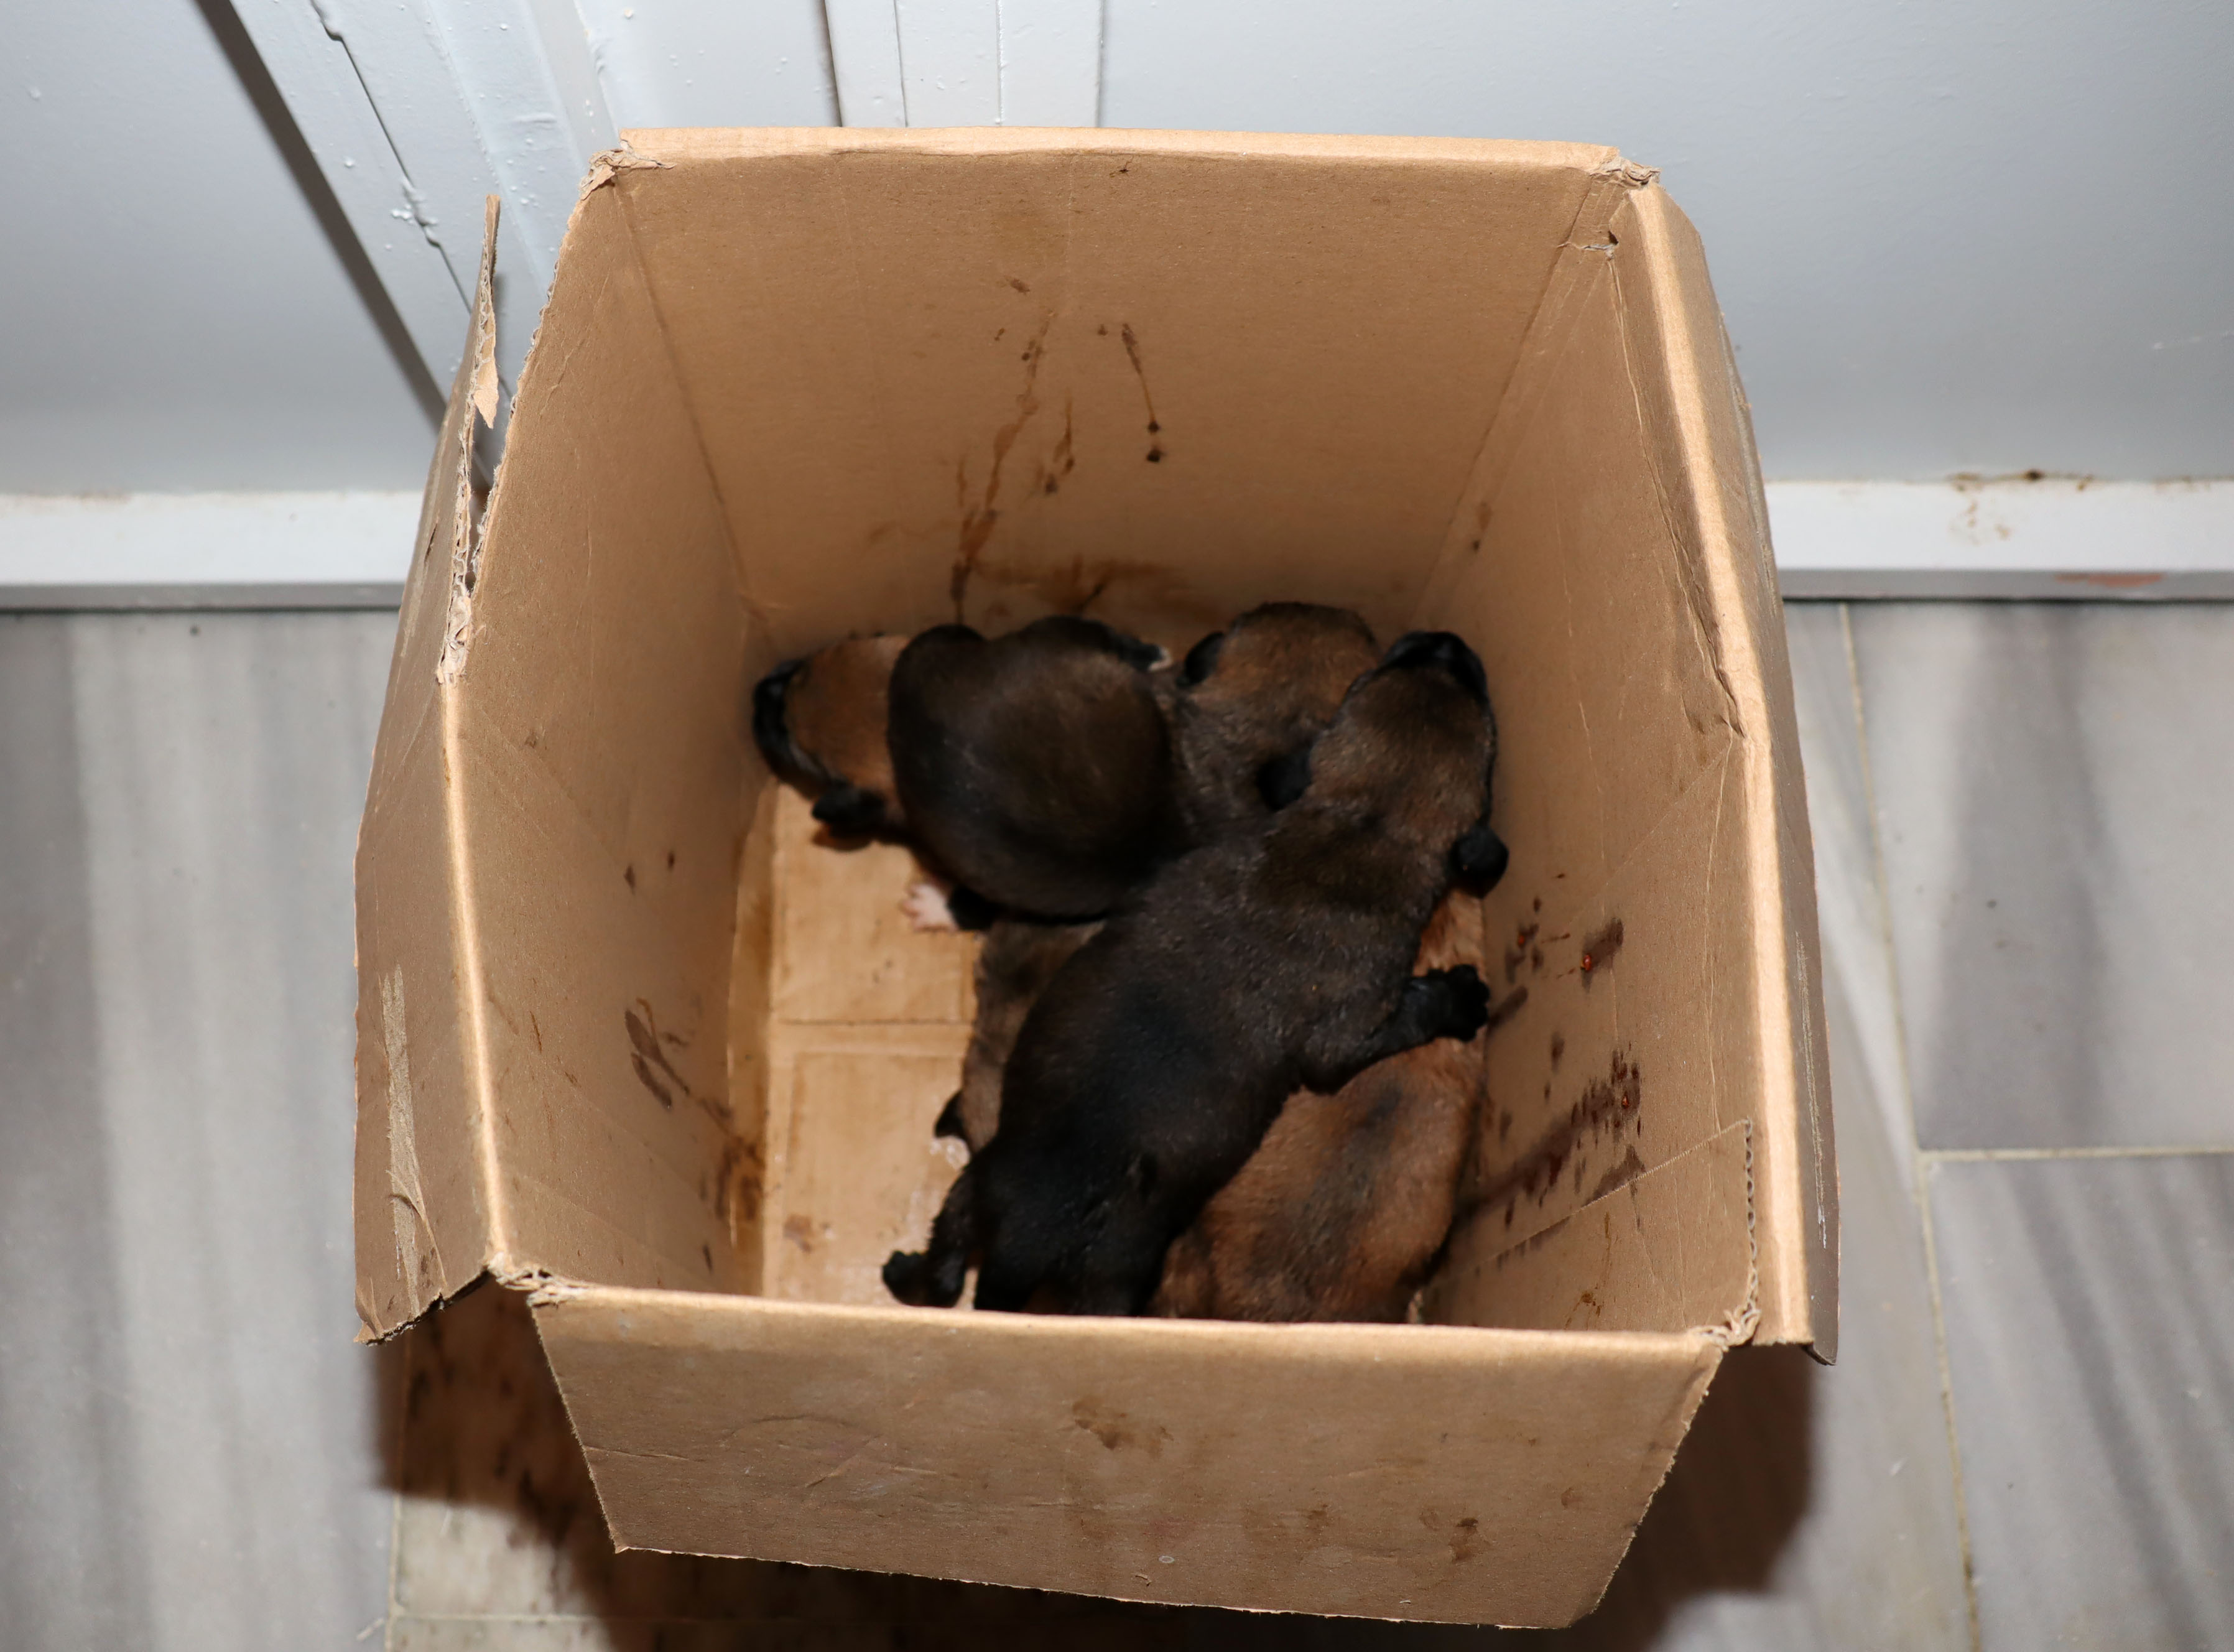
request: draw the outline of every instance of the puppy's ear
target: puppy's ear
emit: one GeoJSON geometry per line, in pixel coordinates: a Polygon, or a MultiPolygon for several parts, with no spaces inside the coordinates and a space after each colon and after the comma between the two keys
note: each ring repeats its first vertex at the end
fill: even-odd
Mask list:
{"type": "Polygon", "coordinates": [[[1458,877],[1484,892],[1494,887],[1505,872],[1510,858],[1507,847],[1490,826],[1485,816],[1458,839],[1452,851],[1452,864],[1458,877]]]}
{"type": "Polygon", "coordinates": [[[1199,685],[1214,671],[1226,637],[1223,630],[1208,634],[1195,644],[1186,656],[1177,677],[1179,687],[1191,688],[1199,685]]]}
{"type": "Polygon", "coordinates": [[[1284,808],[1302,796],[1308,787],[1310,775],[1311,747],[1303,744],[1267,761],[1260,767],[1257,778],[1257,790],[1268,807],[1276,812],[1284,808]]]}
{"type": "Polygon", "coordinates": [[[884,799],[851,784],[840,782],[826,787],[817,799],[811,811],[814,819],[830,828],[833,834],[843,837],[866,836],[884,829],[891,823],[884,799]]]}
{"type": "Polygon", "coordinates": [[[1168,656],[1166,650],[1099,621],[1088,621],[1101,630],[1107,650],[1143,672],[1164,664],[1168,656]]]}

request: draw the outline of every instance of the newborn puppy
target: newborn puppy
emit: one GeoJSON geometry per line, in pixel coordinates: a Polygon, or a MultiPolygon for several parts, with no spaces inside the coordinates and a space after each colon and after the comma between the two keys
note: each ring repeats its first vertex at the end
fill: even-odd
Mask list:
{"type": "MultiPolygon", "coordinates": [[[[1270,1321],[1401,1321],[1447,1234],[1454,1211],[1458,1183],[1486,1087],[1480,1045],[1437,1041],[1391,1057],[1362,1072],[1334,1095],[1294,1094],[1250,1159],[1169,1248],[1152,1314],[1270,1321]]],[[[1421,940],[1418,967],[1448,966],[1461,959],[1465,926],[1479,927],[1479,906],[1454,893],[1438,910],[1421,940]]]]}
{"type": "Polygon", "coordinates": [[[1472,967],[1410,975],[1422,930],[1457,873],[1475,873],[1503,852],[1486,824],[1494,736],[1480,661],[1449,633],[1413,633],[1355,684],[1312,754],[1302,796],[1256,829],[1235,833],[1172,863],[1060,971],[1026,1020],[1004,1075],[998,1132],[952,1186],[924,1254],[894,1253],[883,1274],[901,1302],[950,1306],[975,1259],[979,1309],[1061,1308],[1079,1313],[1137,1314],[1154,1293],[1170,1242],[1247,1159],[1294,1089],[1333,1093],[1370,1064],[1437,1038],[1470,1039],[1485,1022],[1488,992],[1472,967]]]}
{"type": "Polygon", "coordinates": [[[1051,918],[1087,918],[1106,911],[1177,846],[1169,737],[1146,673],[1162,652],[1095,621],[1058,615],[991,641],[964,625],[944,624],[918,635],[898,656],[891,676],[888,738],[892,770],[905,831],[958,885],[997,906],[1051,918]]]}
{"type": "Polygon", "coordinates": [[[963,1064],[961,1087],[937,1119],[935,1133],[963,1139],[974,1154],[983,1149],[998,1127],[1003,1072],[1029,1013],[1058,971],[1100,930],[1101,924],[1057,924],[1003,917],[994,920],[985,930],[975,967],[976,1017],[963,1064]]]}
{"type": "Polygon", "coordinates": [[[1300,603],[1270,603],[1243,614],[1225,630],[1201,639],[1165,682],[1164,696],[1176,748],[1180,810],[1191,841],[1199,843],[1290,801],[1298,787],[1303,755],[1335,715],[1351,683],[1375,665],[1377,650],[1371,630],[1348,610],[1300,603]]]}
{"type": "Polygon", "coordinates": [[[896,786],[887,739],[889,685],[906,639],[893,636],[874,636],[840,642],[810,656],[781,664],[760,681],[754,692],[753,726],[756,743],[774,772],[816,794],[813,817],[844,836],[895,829],[900,823],[896,786]]]}

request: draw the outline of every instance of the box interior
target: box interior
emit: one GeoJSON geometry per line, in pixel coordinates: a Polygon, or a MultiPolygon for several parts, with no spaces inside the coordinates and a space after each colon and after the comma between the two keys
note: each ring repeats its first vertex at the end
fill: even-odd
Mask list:
{"type": "Polygon", "coordinates": [[[1772,780],[1695,540],[1667,357],[1670,245],[1690,232],[1645,174],[1593,147],[1102,135],[1075,147],[1001,134],[634,134],[638,162],[585,194],[512,416],[508,448],[443,660],[442,737],[452,753],[453,924],[484,986],[459,1042],[480,1105],[474,1212],[488,1256],[575,1280],[868,1304],[883,1255],[919,1237],[956,1162],[929,1129],[954,1080],[970,1015],[970,939],[909,934],[896,912],[906,852],[820,846],[799,800],[769,780],[745,728],[749,685],[774,662],[846,635],[963,619],[996,630],[1052,611],[1088,612],[1180,650],[1252,602],[1282,597],[1353,605],[1387,638],[1418,624],[1458,630],[1482,654],[1501,730],[1493,817],[1514,856],[1482,915],[1484,976],[1519,1008],[1482,1045],[1490,1097],[1463,1221],[1425,1310],[1453,1324],[1747,1332],[1761,1303],[1760,1100],[1780,1039],[1765,957],[1760,812],[1772,780]]]}

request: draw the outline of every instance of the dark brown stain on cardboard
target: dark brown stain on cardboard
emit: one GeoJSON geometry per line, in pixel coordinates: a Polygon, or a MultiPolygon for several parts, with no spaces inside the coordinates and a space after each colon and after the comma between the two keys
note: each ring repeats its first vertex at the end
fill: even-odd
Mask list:
{"type": "Polygon", "coordinates": [[[1016,440],[1040,407],[1035,389],[1045,351],[1045,340],[1054,317],[1051,312],[1044,317],[1021,356],[1025,368],[1022,384],[1016,401],[1016,415],[993,434],[990,460],[983,494],[973,502],[970,495],[968,455],[957,460],[957,548],[950,578],[950,596],[957,622],[962,619],[968,589],[980,557],[1000,515],[998,502],[1003,467],[1016,440]]]}
{"type": "Polygon", "coordinates": [[[1566,1048],[1564,1034],[1555,1031],[1551,1035],[1549,1051],[1549,1060],[1551,1069],[1556,1073],[1566,1048]]]}
{"type": "Polygon", "coordinates": [[[787,1218],[783,1226],[783,1237],[804,1253],[812,1253],[817,1245],[813,1220],[806,1215],[794,1215],[787,1218]]]}
{"type": "Polygon", "coordinates": [[[1609,967],[1623,945],[1624,930],[1622,918],[1616,917],[1584,939],[1578,966],[1586,989],[1594,977],[1609,967]]]}
{"type": "Polygon", "coordinates": [[[1144,1451],[1151,1458],[1159,1457],[1163,1446],[1173,1438],[1162,1426],[1137,1420],[1122,1411],[1107,1407],[1097,1397],[1088,1395],[1074,1404],[1073,1426],[1093,1435],[1109,1452],[1129,1448],[1144,1451]]]}
{"type": "Polygon", "coordinates": [[[1579,1190],[1582,1156],[1587,1147],[1606,1133],[1623,1131],[1638,1114],[1642,1101],[1641,1080],[1635,1061],[1617,1049],[1610,1056],[1607,1077],[1591,1081],[1564,1117],[1547,1130],[1510,1166],[1488,1176],[1468,1203],[1469,1211],[1504,1205],[1506,1224],[1512,1224],[1519,1205],[1525,1198],[1540,1206],[1572,1165],[1579,1190]]]}
{"type": "Polygon", "coordinates": [[[1016,291],[1020,293],[1029,293],[1031,290],[1030,286],[1021,278],[1011,277],[1007,278],[1007,284],[1016,291]]]}
{"type": "Polygon", "coordinates": [[[1516,988],[1491,1007],[1481,1031],[1485,1037],[1495,1032],[1512,1020],[1527,1004],[1528,989],[1523,985],[1516,988]]]}
{"type": "Polygon", "coordinates": [[[1075,556],[1067,562],[1024,567],[995,561],[982,563],[977,576],[988,584],[1029,591],[1054,612],[1084,614],[1106,596],[1115,593],[1139,606],[1215,628],[1229,617],[1191,587],[1180,571],[1161,565],[1121,558],[1088,558],[1075,556]]]}
{"type": "Polygon", "coordinates": [[[1627,1185],[1643,1174],[1647,1168],[1633,1142],[1626,1145],[1623,1158],[1602,1176],[1592,1190],[1590,1198],[1594,1201],[1627,1185]]]}
{"type": "Polygon", "coordinates": [[[1519,967],[1527,958],[1530,947],[1538,933],[1538,924],[1532,924],[1519,927],[1514,941],[1506,948],[1503,957],[1505,977],[1508,986],[1515,981],[1519,967]]]}
{"type": "Polygon", "coordinates": [[[1161,426],[1158,417],[1145,369],[1143,356],[1137,336],[1130,323],[1120,325],[1120,339],[1140,385],[1146,413],[1146,431],[1150,441],[1145,457],[1149,463],[1159,463],[1165,456],[1165,450],[1160,441],[1161,426]]]}
{"type": "Polygon", "coordinates": [[[1482,1547],[1478,1518],[1467,1517],[1458,1520],[1453,1525],[1450,1544],[1453,1564],[1462,1563],[1473,1557],[1482,1547]]]}
{"type": "MultiPolygon", "coordinates": [[[[624,1021],[630,1045],[630,1066],[640,1081],[667,1110],[673,1110],[676,1095],[695,1100],[690,1086],[675,1068],[663,1048],[650,1002],[640,998],[634,1007],[624,1009],[624,1021]]],[[[682,1047],[682,1040],[670,1037],[666,1041],[682,1047]]]]}
{"type": "Polygon", "coordinates": [[[1035,491],[1043,495],[1051,495],[1058,492],[1061,482],[1075,470],[1076,463],[1074,438],[1074,413],[1072,399],[1066,396],[1063,432],[1046,461],[1035,474],[1035,491]]]}

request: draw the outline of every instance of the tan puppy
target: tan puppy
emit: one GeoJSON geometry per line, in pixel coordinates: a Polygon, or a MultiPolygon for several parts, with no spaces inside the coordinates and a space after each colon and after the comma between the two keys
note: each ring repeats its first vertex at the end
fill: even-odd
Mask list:
{"type": "Polygon", "coordinates": [[[754,695],[754,734],[763,755],[774,772],[817,793],[813,816],[843,834],[894,829],[900,824],[898,793],[887,738],[890,686],[895,665],[908,643],[904,637],[879,635],[844,641],[777,667],[757,683],[754,695]]]}
{"type": "Polygon", "coordinates": [[[1101,924],[1061,924],[1000,917],[987,927],[975,968],[977,1011],[970,1040],[963,1058],[961,1086],[937,1121],[935,1133],[963,1139],[973,1153],[983,1149],[998,1128],[1003,1074],[1029,1011],[1056,973],[1101,929],[1101,924]]]}
{"type": "Polygon", "coordinates": [[[1173,731],[1179,810],[1189,840],[1198,844],[1282,806],[1301,792],[1305,754],[1333,718],[1350,685],[1378,662],[1378,650],[1371,630],[1351,611],[1302,603],[1271,603],[1256,607],[1196,644],[1176,671],[1159,675],[1159,695],[1173,731]]]}
{"type": "MultiPolygon", "coordinates": [[[[1297,1092],[1250,1159],[1169,1249],[1151,1314],[1265,1321],[1401,1321],[1444,1242],[1453,1216],[1460,1176],[1485,1094],[1484,1045],[1440,1041],[1419,1046],[1369,1068],[1331,1096],[1297,1092]]],[[[1444,900],[1424,934],[1415,968],[1422,971],[1461,963],[1479,953],[1480,904],[1460,891],[1444,900]]]]}

